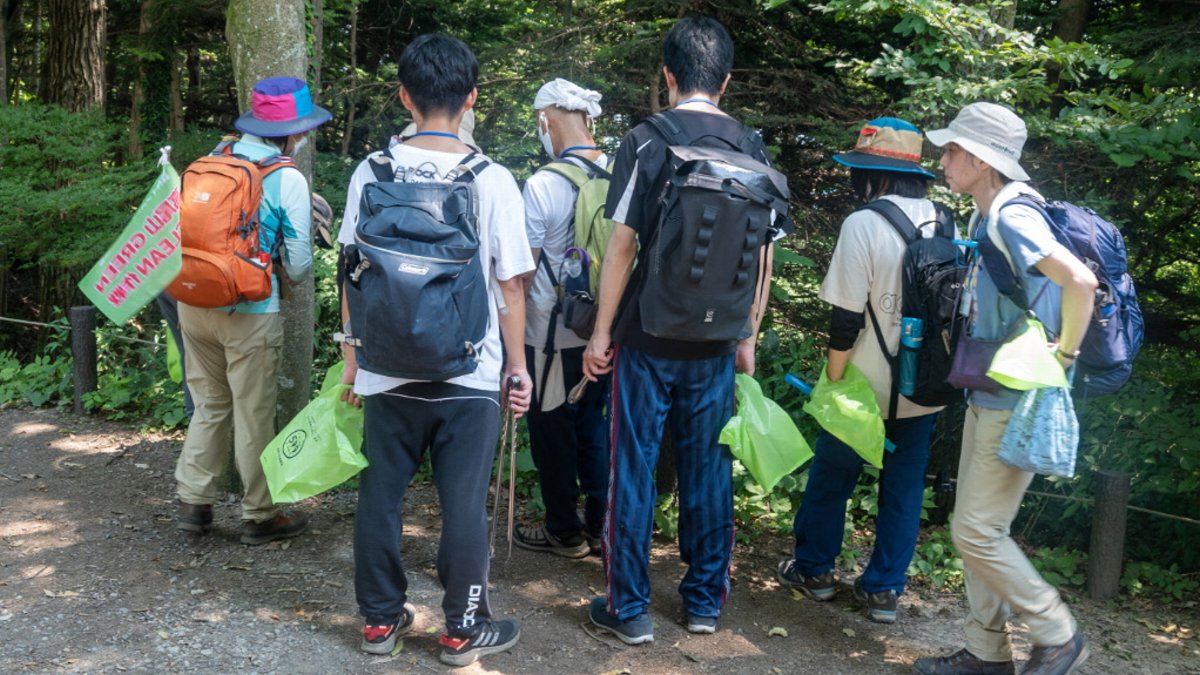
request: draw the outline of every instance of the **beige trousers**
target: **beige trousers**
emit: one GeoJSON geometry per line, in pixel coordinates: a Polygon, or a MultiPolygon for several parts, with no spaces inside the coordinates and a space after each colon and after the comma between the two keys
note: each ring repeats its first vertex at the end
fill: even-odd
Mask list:
{"type": "Polygon", "coordinates": [[[195,403],[195,409],[176,468],[177,494],[181,502],[192,504],[213,504],[217,497],[217,482],[228,457],[231,425],[235,464],[243,484],[242,515],[243,520],[264,521],[279,513],[271,498],[259,457],[276,432],[275,422],[277,387],[276,380],[283,338],[283,324],[279,314],[245,314],[193,307],[179,302],[179,320],[185,348],[187,382],[195,403]]]}
{"type": "Polygon", "coordinates": [[[971,613],[965,628],[967,649],[978,658],[989,661],[1007,661],[1012,659],[1012,648],[1007,626],[1010,615],[1027,624],[1033,646],[1055,646],[1069,642],[1076,630],[1074,619],[1055,588],[1044,581],[1021,551],[1010,535],[1010,528],[1034,474],[1002,464],[997,457],[999,445],[1012,411],[985,409],[968,405],[963,433],[956,499],[952,524],[953,539],[964,564],[966,593],[971,613]]]}

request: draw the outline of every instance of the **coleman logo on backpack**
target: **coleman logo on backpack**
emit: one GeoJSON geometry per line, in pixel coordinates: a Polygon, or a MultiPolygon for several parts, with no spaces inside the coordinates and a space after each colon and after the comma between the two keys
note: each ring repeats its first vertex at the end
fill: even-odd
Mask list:
{"type": "Polygon", "coordinates": [[[275,171],[293,165],[290,158],[278,154],[256,163],[232,151],[235,138],[225,138],[210,155],[195,160],[181,175],[181,207],[180,224],[183,261],[180,273],[167,289],[170,295],[180,302],[197,307],[214,308],[231,306],[241,302],[263,300],[271,296],[273,267],[270,253],[259,248],[259,206],[262,196],[262,180],[275,171]]]}
{"type": "Polygon", "coordinates": [[[757,134],[747,126],[736,144],[712,137],[688,138],[672,111],[663,111],[646,120],[668,141],[668,179],[661,198],[661,217],[656,232],[642,251],[639,311],[643,329],[652,336],[685,341],[730,341],[745,337],[760,272],[761,252],[771,238],[772,216],[783,219],[788,209],[788,190],[785,176],[750,155],[759,145],[757,134]],[[724,148],[707,145],[710,140],[723,144],[724,148]]]}
{"type": "Polygon", "coordinates": [[[355,348],[358,365],[376,374],[420,380],[443,381],[475,371],[488,327],[488,294],[479,253],[481,237],[477,222],[477,199],[472,181],[490,162],[474,152],[463,160],[453,181],[396,181],[390,150],[373,157],[370,165],[377,180],[364,186],[354,244],[345,248],[342,258],[352,335],[345,340],[355,348]]]}

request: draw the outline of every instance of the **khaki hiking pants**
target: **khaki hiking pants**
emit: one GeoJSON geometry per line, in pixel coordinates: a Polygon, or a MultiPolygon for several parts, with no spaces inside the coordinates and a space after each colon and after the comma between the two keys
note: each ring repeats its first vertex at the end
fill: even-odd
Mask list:
{"type": "Polygon", "coordinates": [[[272,519],[279,512],[271,498],[260,462],[260,454],[276,433],[275,422],[277,387],[276,380],[283,338],[283,324],[279,314],[246,314],[193,307],[179,302],[179,320],[185,346],[187,382],[195,403],[195,409],[176,468],[177,492],[180,501],[191,504],[213,504],[217,497],[217,481],[224,468],[230,446],[231,426],[235,464],[244,487],[242,518],[251,522],[272,519]]]}
{"type": "Polygon", "coordinates": [[[966,593],[971,613],[965,628],[967,649],[975,656],[986,661],[1007,661],[1012,659],[1012,648],[1007,626],[1010,615],[1026,623],[1033,646],[1056,646],[1068,642],[1077,630],[1072,615],[1054,587],[1045,582],[1024,555],[1010,535],[1010,528],[1034,474],[1002,464],[997,457],[999,445],[1012,411],[984,409],[970,404],[966,413],[962,441],[956,500],[952,523],[953,540],[964,563],[966,593]]]}

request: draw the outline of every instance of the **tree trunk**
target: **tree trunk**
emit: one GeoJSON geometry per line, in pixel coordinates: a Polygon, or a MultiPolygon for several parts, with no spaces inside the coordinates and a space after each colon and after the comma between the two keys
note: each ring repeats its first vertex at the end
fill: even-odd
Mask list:
{"type": "Polygon", "coordinates": [[[168,134],[182,132],[185,127],[185,119],[182,99],[181,66],[183,65],[179,53],[173,50],[170,61],[171,65],[170,74],[170,86],[169,97],[170,111],[168,123],[168,134]]]}
{"type": "Polygon", "coordinates": [[[47,4],[51,30],[48,36],[44,68],[39,97],[43,102],[60,105],[72,111],[79,111],[93,107],[103,108],[105,89],[104,79],[105,67],[105,5],[103,0],[49,0],[47,4]]]}
{"type": "Polygon", "coordinates": [[[356,114],[357,50],[358,3],[356,3],[351,10],[350,42],[349,49],[349,64],[350,78],[346,103],[347,115],[341,142],[340,155],[344,157],[348,155],[351,142],[356,114]]]}
{"type": "Polygon", "coordinates": [[[321,96],[321,71],[323,63],[323,25],[324,17],[323,4],[324,0],[311,0],[313,15],[311,30],[313,37],[312,54],[310,90],[315,104],[319,103],[321,96]]]}
{"type": "Polygon", "coordinates": [[[1053,28],[1053,35],[1067,42],[1079,42],[1082,38],[1087,22],[1088,14],[1090,7],[1090,0],[1059,0],[1058,7],[1058,16],[1053,28]]]}
{"type": "Polygon", "coordinates": [[[8,101],[8,50],[7,37],[8,33],[7,16],[7,0],[0,0],[0,106],[7,105],[8,101]]]}
{"type": "MultiPolygon", "coordinates": [[[[138,57],[137,75],[133,85],[131,101],[129,131],[128,154],[131,161],[139,160],[143,157],[142,128],[142,109],[145,99],[144,89],[147,77],[145,64],[143,59],[138,57]]],[[[145,38],[151,27],[150,10],[151,0],[147,0],[142,3],[139,22],[139,45],[144,48],[145,38]]]]}
{"type": "MultiPolygon", "coordinates": [[[[249,110],[252,87],[262,79],[275,76],[305,78],[307,70],[306,26],[304,0],[230,0],[227,11],[226,33],[238,94],[240,111],[249,110]]],[[[285,339],[279,376],[279,393],[276,420],[287,422],[308,402],[313,359],[314,301],[314,287],[311,274],[298,285],[291,288],[288,297],[280,302],[285,332],[285,339]]],[[[311,142],[297,157],[298,165],[311,181],[312,151],[311,142]]]]}

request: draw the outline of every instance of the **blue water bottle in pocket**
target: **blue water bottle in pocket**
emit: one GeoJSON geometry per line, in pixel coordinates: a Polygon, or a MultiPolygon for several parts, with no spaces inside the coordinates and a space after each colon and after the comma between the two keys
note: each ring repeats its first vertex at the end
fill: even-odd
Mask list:
{"type": "Polygon", "coordinates": [[[902,317],[901,322],[900,351],[899,349],[900,366],[899,379],[897,390],[901,395],[910,396],[914,394],[917,374],[918,351],[923,343],[923,320],[915,317],[902,317]]]}

